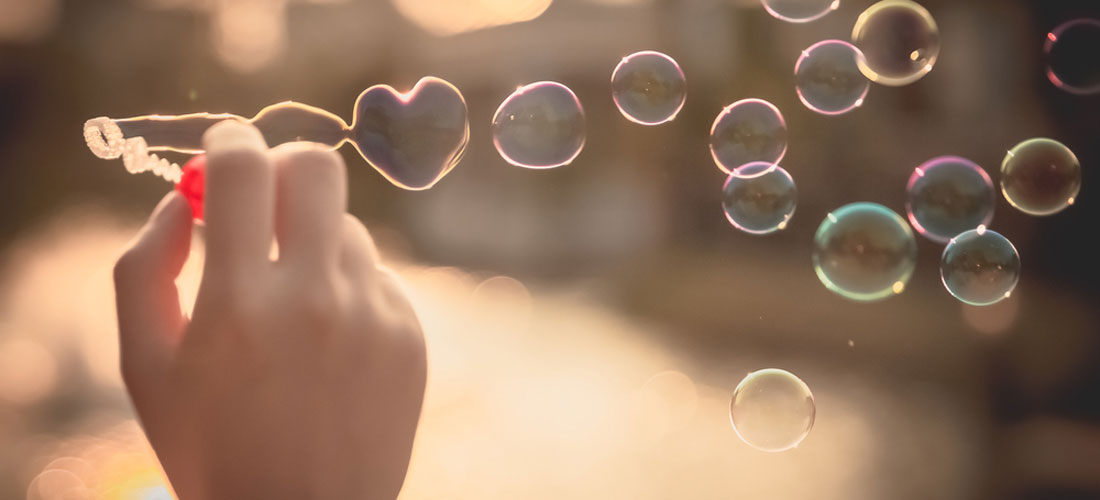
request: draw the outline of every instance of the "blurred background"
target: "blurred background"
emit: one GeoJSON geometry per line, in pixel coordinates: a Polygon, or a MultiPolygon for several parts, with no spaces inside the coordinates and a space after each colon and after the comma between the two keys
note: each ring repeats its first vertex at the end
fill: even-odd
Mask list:
{"type": "MultiPolygon", "coordinates": [[[[1045,79],[1042,45],[1047,32],[1066,20],[1100,16],[1095,0],[923,0],[940,26],[943,48],[935,70],[911,86],[873,87],[861,109],[835,118],[804,109],[793,88],[793,65],[801,50],[824,38],[848,39],[856,17],[872,0],[842,0],[838,10],[805,26],[780,22],[751,0],[0,0],[0,499],[166,499],[172,496],[136,423],[120,381],[110,271],[113,261],[169,185],[152,175],[131,176],[118,161],[97,160],[79,134],[86,118],[212,111],[251,116],[266,105],[290,99],[328,109],[349,121],[358,92],[380,82],[405,90],[426,74],[448,79],[463,91],[470,109],[471,140],[465,160],[433,189],[415,193],[394,188],[347,146],[351,210],[373,230],[387,259],[408,281],[429,337],[429,393],[403,499],[732,499],[1100,499],[1100,240],[1095,235],[1100,206],[1092,192],[1100,159],[1100,97],[1065,94],[1045,79]],[[959,155],[975,160],[996,179],[1006,149],[1036,135],[1056,138],[1078,153],[1085,182],[1078,203],[1054,217],[1027,217],[1000,200],[991,227],[1014,241],[1023,259],[1023,278],[1010,300],[985,308],[964,306],[942,289],[937,272],[942,247],[918,236],[919,264],[904,294],[872,305],[850,302],[824,289],[810,263],[813,233],[828,211],[852,201],[873,201],[904,213],[905,183],[915,166],[937,155],[959,155]],[[723,177],[706,149],[710,124],[723,106],[748,96],[767,99],[784,111],[791,143],[783,164],[799,185],[799,208],[785,231],[765,238],[739,233],[721,211],[723,177]],[[587,145],[574,164],[545,172],[508,166],[494,151],[488,130],[493,111],[518,86],[538,80],[558,80],[576,91],[588,115],[587,145]],[[814,430],[797,449],[775,455],[741,443],[728,423],[729,396],[745,373],[767,367],[785,368],[802,378],[815,393],[818,414],[814,430]],[[688,78],[687,104],[674,123],[642,127],[623,119],[610,98],[609,75],[622,56],[650,48],[677,58],[688,78]]],[[[180,281],[186,293],[195,293],[201,244],[180,281]]]]}

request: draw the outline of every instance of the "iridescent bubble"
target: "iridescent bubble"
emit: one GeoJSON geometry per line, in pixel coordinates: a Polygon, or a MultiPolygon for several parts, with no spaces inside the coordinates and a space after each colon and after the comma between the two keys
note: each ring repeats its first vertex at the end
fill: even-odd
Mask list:
{"type": "Polygon", "coordinates": [[[761,451],[778,452],[795,448],[809,433],[815,420],[816,408],[813,396],[808,386],[800,379],[791,373],[781,369],[770,368],[752,372],[739,383],[733,394],[730,405],[730,419],[736,433],[746,444],[761,451]]]}
{"type": "Polygon", "coordinates": [[[827,40],[816,43],[803,51],[795,66],[796,91],[803,104],[812,111],[827,115],[836,115],[846,113],[861,105],[869,90],[870,83],[858,68],[858,61],[861,56],[859,49],[849,43],[838,40],[827,40]]]}
{"type": "Polygon", "coordinates": [[[1081,186],[1081,166],[1076,156],[1068,147],[1057,141],[1045,138],[1033,138],[1018,144],[1008,152],[1001,166],[1001,189],[1007,201],[1022,212],[1032,215],[1049,215],[1059,212],[1075,202],[1081,186]]]}
{"type": "Polygon", "coordinates": [[[652,51],[644,51],[635,53],[622,59],[613,71],[611,83],[613,100],[624,117],[633,122],[645,125],[656,125],[673,120],[682,108],[686,99],[686,81],[683,73],[676,61],[663,53],[652,51]]]}
{"type": "Polygon", "coordinates": [[[412,90],[406,93],[399,93],[389,85],[377,85],[365,90],[357,99],[349,139],[366,160],[395,185],[412,190],[420,190],[430,188],[457,165],[464,153],[469,140],[469,129],[466,104],[460,91],[448,82],[435,77],[425,77],[418,81],[412,90]]]}
{"type": "Polygon", "coordinates": [[[726,106],[713,123],[710,135],[710,149],[717,166],[727,174],[739,167],[751,162],[764,162],[776,164],[784,157],[787,147],[787,128],[782,114],[772,103],[759,99],[745,99],[726,106]]]}
{"type": "Polygon", "coordinates": [[[727,218],[734,227],[751,234],[765,234],[784,229],[794,213],[797,202],[797,192],[795,184],[789,173],[780,166],[764,162],[754,162],[742,166],[734,170],[725,181],[723,207],[727,218]]]}
{"type": "Polygon", "coordinates": [[[1057,87],[1071,93],[1082,95],[1100,92],[1100,57],[1097,57],[1097,49],[1100,45],[1100,20],[1092,19],[1075,19],[1062,24],[1047,34],[1044,50],[1047,57],[1047,77],[1057,87]]]}
{"type": "Polygon", "coordinates": [[[861,50],[864,56],[858,60],[859,68],[867,78],[877,83],[892,86],[906,85],[920,79],[933,68],[940,50],[940,35],[935,21],[927,10],[919,4],[910,0],[882,0],[865,10],[857,19],[852,36],[853,43],[861,50]]]}
{"type": "Polygon", "coordinates": [[[761,0],[764,7],[771,15],[781,20],[793,23],[803,23],[812,21],[820,18],[839,7],[841,0],[761,0]]]}
{"type": "Polygon", "coordinates": [[[917,250],[915,238],[908,225],[897,213],[879,204],[863,202],[846,205],[828,214],[817,230],[814,241],[813,262],[817,276],[828,289],[849,299],[868,302],[882,299],[902,292],[915,267],[917,250]]]}
{"type": "Polygon", "coordinates": [[[967,304],[980,306],[993,304],[1009,297],[1019,279],[1021,265],[1018,253],[1010,241],[1000,234],[981,226],[977,229],[966,231],[951,239],[942,256],[940,271],[942,281],[946,289],[959,300],[967,304]]]}
{"type": "Polygon", "coordinates": [[[541,81],[520,87],[501,103],[493,118],[491,130],[494,144],[501,157],[512,165],[535,169],[544,169],[562,166],[570,163],[578,156],[585,143],[585,116],[580,102],[569,88],[557,82],[541,81]]]}
{"type": "Polygon", "coordinates": [[[907,186],[907,199],[906,208],[909,221],[918,232],[936,242],[945,243],[953,237],[963,232],[991,222],[996,202],[996,194],[990,177],[982,168],[970,160],[955,156],[944,156],[932,159],[918,166],[910,176],[907,186]]]}

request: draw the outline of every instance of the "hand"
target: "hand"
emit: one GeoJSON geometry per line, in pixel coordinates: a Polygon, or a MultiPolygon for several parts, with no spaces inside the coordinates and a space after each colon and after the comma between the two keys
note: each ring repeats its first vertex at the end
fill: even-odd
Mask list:
{"type": "Polygon", "coordinates": [[[394,499],[404,480],[424,394],[426,374],[425,348],[419,322],[394,275],[381,267],[370,236],[359,221],[346,213],[346,172],[340,156],[302,144],[290,144],[268,151],[257,129],[232,120],[212,127],[203,138],[208,159],[205,202],[206,262],[192,319],[181,313],[175,281],[189,253],[192,222],[188,203],[174,190],[160,203],[140,235],[117,263],[115,273],[123,377],[144,428],[172,484],[182,500],[305,499],[394,499]],[[273,238],[278,244],[278,260],[270,259],[273,238]]]}

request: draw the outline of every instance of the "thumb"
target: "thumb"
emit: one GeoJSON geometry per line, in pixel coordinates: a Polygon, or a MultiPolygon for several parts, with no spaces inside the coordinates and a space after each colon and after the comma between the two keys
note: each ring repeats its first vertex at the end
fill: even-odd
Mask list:
{"type": "Polygon", "coordinates": [[[175,282],[189,254],[192,222],[192,214],[186,199],[173,189],[158,205],[137,237],[118,260],[114,269],[114,276],[120,339],[120,352],[123,378],[132,393],[140,393],[144,387],[160,378],[158,371],[166,367],[182,334],[186,321],[181,311],[175,282]]]}

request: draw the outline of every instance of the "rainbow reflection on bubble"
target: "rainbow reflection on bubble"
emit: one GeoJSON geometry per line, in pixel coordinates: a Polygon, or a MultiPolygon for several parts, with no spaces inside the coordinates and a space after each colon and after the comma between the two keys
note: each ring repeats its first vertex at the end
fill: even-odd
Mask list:
{"type": "Polygon", "coordinates": [[[837,115],[846,113],[862,105],[871,84],[859,69],[858,60],[862,56],[858,48],[851,44],[840,40],[825,40],[814,44],[804,50],[794,66],[796,92],[802,103],[811,110],[824,115],[837,115]]]}
{"type": "Polygon", "coordinates": [[[668,122],[674,119],[682,108],[686,99],[686,80],[681,68],[674,59],[663,53],[652,51],[641,51],[623,58],[615,68],[611,79],[612,97],[618,109],[628,120],[644,125],[655,125],[668,122]]]}
{"type": "Polygon", "coordinates": [[[816,274],[828,289],[846,298],[864,302],[877,301],[902,292],[912,274],[916,264],[917,248],[915,238],[908,225],[898,214],[886,207],[875,203],[859,202],[843,206],[827,215],[816,232],[812,259],[816,274]]]}
{"type": "Polygon", "coordinates": [[[996,203],[996,193],[989,175],[977,164],[967,159],[955,156],[942,156],[930,160],[917,167],[909,178],[906,190],[907,195],[906,210],[909,221],[919,233],[936,242],[945,243],[953,237],[963,232],[983,225],[988,226],[992,220],[996,203]]]}
{"type": "Polygon", "coordinates": [[[502,102],[493,117],[491,130],[494,144],[501,157],[510,164],[521,167],[535,169],[545,169],[558,167],[569,164],[579,155],[585,144],[585,116],[581,104],[572,90],[560,83],[548,81],[540,81],[520,87],[502,102]]]}
{"type": "Polygon", "coordinates": [[[816,20],[839,8],[840,0],[760,0],[766,11],[774,17],[787,22],[796,23],[803,23],[816,20]]]}
{"type": "Polygon", "coordinates": [[[1008,151],[1002,163],[1000,185],[1005,199],[1016,208],[1025,213],[1032,215],[1049,215],[1057,213],[1074,203],[1081,187],[1082,175],[1080,163],[1075,154],[1063,144],[1055,140],[1044,138],[1033,138],[1020,143],[1008,151]]]}
{"type": "Polygon", "coordinates": [[[976,229],[964,232],[951,239],[942,254],[940,270],[941,279],[948,292],[959,300],[970,305],[982,306],[996,303],[1009,297],[1019,279],[1021,267],[1020,258],[1016,249],[1008,239],[998,233],[981,226],[976,229]]]}
{"type": "Polygon", "coordinates": [[[746,444],[760,451],[777,452],[789,450],[799,445],[811,431],[816,415],[816,405],[810,388],[799,378],[786,370],[771,368],[751,372],[737,386],[730,401],[730,421],[736,433],[746,444]]]}
{"type": "Polygon", "coordinates": [[[788,133],[786,123],[779,109],[769,102],[761,99],[751,98],[738,101],[725,107],[716,118],[710,131],[710,151],[717,166],[724,172],[728,174],[740,166],[753,162],[779,163],[786,153],[788,133]]]}
{"type": "Polygon", "coordinates": [[[754,162],[742,166],[734,170],[727,179],[724,186],[723,208],[727,218],[734,227],[751,234],[766,234],[784,229],[795,211],[797,202],[797,191],[794,181],[787,171],[780,166],[764,162],[754,162]]]}
{"type": "Polygon", "coordinates": [[[941,44],[938,26],[928,10],[919,4],[910,0],[881,0],[868,8],[858,17],[853,29],[852,40],[864,55],[858,62],[860,69],[867,78],[882,85],[901,86],[915,82],[931,71],[937,59],[941,44]]]}
{"type": "Polygon", "coordinates": [[[1074,19],[1061,24],[1047,34],[1043,49],[1047,59],[1046,76],[1053,85],[1067,92],[1080,95],[1086,95],[1100,92],[1100,57],[1097,57],[1097,49],[1100,45],[1100,20],[1092,19],[1074,19]]]}

